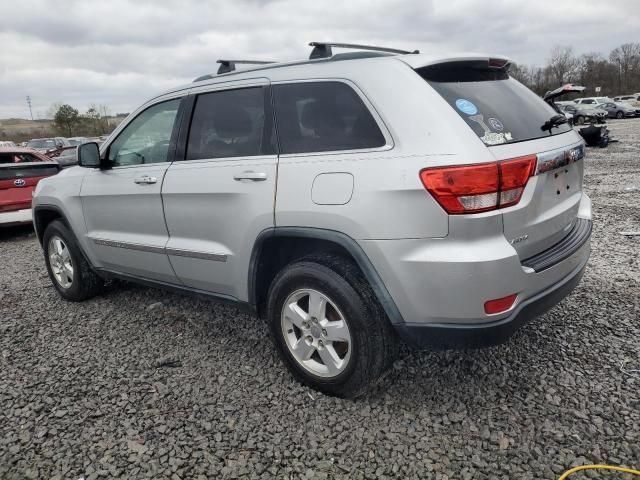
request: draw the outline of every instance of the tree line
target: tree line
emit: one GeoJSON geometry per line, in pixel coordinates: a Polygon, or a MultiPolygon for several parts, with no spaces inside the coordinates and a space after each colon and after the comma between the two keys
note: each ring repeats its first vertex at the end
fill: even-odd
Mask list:
{"type": "Polygon", "coordinates": [[[640,92],[640,43],[626,43],[612,50],[607,57],[597,52],[576,55],[572,47],[558,45],[552,48],[546,63],[543,67],[531,65],[512,64],[510,68],[510,74],[538,94],[541,95],[566,83],[575,83],[586,87],[585,96],[613,96],[636,93],[640,92]],[[595,90],[596,86],[602,88],[598,94],[595,90]]]}
{"type": "Polygon", "coordinates": [[[67,137],[80,136],[97,136],[109,134],[117,126],[118,122],[113,122],[107,106],[101,105],[96,105],[92,104],[85,113],[80,113],[77,109],[68,104],[56,104],[51,108],[51,112],[53,119],[53,123],[57,133],[67,137]]]}

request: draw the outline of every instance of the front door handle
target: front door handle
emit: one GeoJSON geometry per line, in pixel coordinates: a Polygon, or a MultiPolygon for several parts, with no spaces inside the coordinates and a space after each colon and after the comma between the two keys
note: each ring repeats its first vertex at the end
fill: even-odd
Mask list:
{"type": "Polygon", "coordinates": [[[244,171],[244,172],[234,175],[234,180],[239,181],[247,180],[254,181],[265,181],[267,178],[267,174],[263,172],[244,171]]]}
{"type": "Polygon", "coordinates": [[[139,184],[153,184],[157,183],[157,178],[152,176],[144,175],[134,179],[134,183],[139,184]]]}

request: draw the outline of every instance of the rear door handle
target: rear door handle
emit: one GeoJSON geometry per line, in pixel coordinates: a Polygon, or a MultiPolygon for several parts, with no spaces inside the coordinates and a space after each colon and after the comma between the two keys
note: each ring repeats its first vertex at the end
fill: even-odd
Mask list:
{"type": "Polygon", "coordinates": [[[155,177],[150,176],[146,175],[144,175],[134,179],[134,183],[139,184],[153,184],[157,183],[157,178],[155,177]]]}
{"type": "Polygon", "coordinates": [[[239,181],[245,180],[256,181],[265,181],[267,178],[267,174],[263,172],[244,171],[244,172],[234,175],[234,180],[239,181]]]}

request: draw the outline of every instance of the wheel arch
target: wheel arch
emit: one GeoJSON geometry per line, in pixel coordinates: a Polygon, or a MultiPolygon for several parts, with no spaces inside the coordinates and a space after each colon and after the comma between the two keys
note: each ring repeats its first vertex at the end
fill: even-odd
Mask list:
{"type": "Polygon", "coordinates": [[[60,220],[71,230],[70,225],[63,212],[60,208],[54,205],[36,205],[33,210],[33,222],[36,235],[41,245],[42,245],[44,232],[49,224],[55,220],[60,220]]]}
{"type": "Polygon", "coordinates": [[[288,264],[309,254],[321,252],[328,252],[340,254],[354,261],[371,287],[377,299],[392,324],[404,323],[402,316],[380,276],[367,255],[354,239],[343,233],[331,230],[308,227],[277,227],[265,230],[259,234],[254,244],[250,260],[248,276],[248,298],[249,302],[260,316],[264,313],[264,307],[270,284],[278,271],[288,264]]]}

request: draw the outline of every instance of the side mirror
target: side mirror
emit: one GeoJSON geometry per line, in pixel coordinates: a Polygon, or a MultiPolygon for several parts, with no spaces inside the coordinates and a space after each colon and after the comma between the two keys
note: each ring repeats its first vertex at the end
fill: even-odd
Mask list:
{"type": "Polygon", "coordinates": [[[85,143],[77,147],[77,153],[78,165],[82,167],[89,168],[100,168],[101,166],[100,154],[98,144],[94,142],[85,143]]]}

